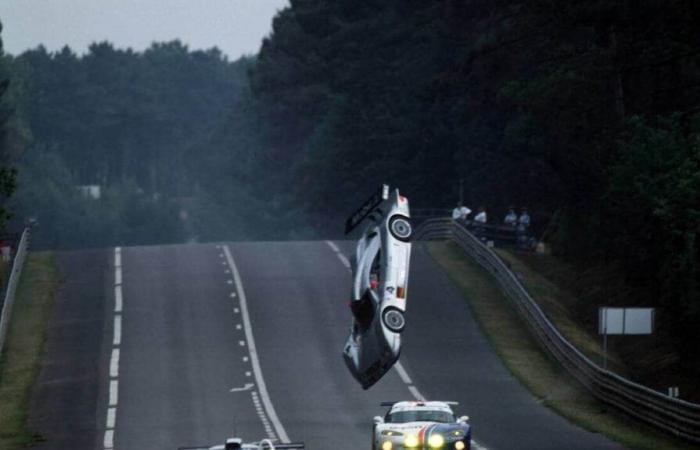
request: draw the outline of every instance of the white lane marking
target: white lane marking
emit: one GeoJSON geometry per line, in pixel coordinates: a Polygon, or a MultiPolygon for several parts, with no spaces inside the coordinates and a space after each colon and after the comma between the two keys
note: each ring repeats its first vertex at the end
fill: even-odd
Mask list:
{"type": "Polygon", "coordinates": [[[239,308],[234,308],[234,313],[237,314],[240,312],[239,308]]]}
{"type": "Polygon", "coordinates": [[[113,345],[118,347],[121,343],[122,327],[122,319],[120,314],[116,314],[114,318],[114,332],[113,345]]]}
{"type": "Polygon", "coordinates": [[[242,325],[240,324],[236,324],[236,328],[237,330],[241,330],[242,329],[242,325]]]}
{"type": "Polygon", "coordinates": [[[115,300],[114,311],[113,342],[113,346],[110,361],[109,374],[110,378],[109,389],[109,401],[106,418],[106,429],[104,433],[103,445],[105,450],[113,450],[118,398],[118,383],[120,352],[119,346],[121,345],[122,333],[122,318],[121,314],[123,306],[122,283],[122,251],[121,247],[115,247],[114,252],[114,264],[115,268],[114,289],[115,300]]]}
{"type": "Polygon", "coordinates": [[[234,388],[230,389],[230,392],[240,392],[247,391],[253,388],[254,387],[254,383],[247,383],[242,387],[234,388]]]}
{"type": "Polygon", "coordinates": [[[245,346],[245,341],[241,340],[239,342],[239,346],[245,346]]]}
{"type": "Polygon", "coordinates": [[[405,384],[409,385],[413,384],[412,380],[411,379],[403,366],[400,362],[401,361],[397,361],[394,366],[400,377],[405,384]]]}
{"type": "Polygon", "coordinates": [[[351,264],[350,262],[345,255],[341,252],[339,248],[334,242],[330,241],[326,241],[327,245],[332,249],[341,262],[347,269],[351,269],[351,264]]]}
{"type": "Polygon", "coordinates": [[[104,444],[104,449],[113,449],[114,441],[114,430],[106,430],[105,432],[103,445],[104,444]]]}
{"type": "Polygon", "coordinates": [[[330,241],[326,241],[327,243],[331,248],[334,252],[339,253],[341,252],[340,248],[333,242],[329,240],[330,241]]]}
{"type": "Polygon", "coordinates": [[[110,378],[117,378],[119,373],[119,368],[120,350],[117,348],[113,348],[110,363],[110,378]]]}
{"type": "Polygon", "coordinates": [[[252,375],[250,371],[246,371],[245,374],[246,377],[250,377],[252,375]]]}
{"type": "Polygon", "coordinates": [[[109,429],[113,429],[115,428],[116,420],[116,408],[112,407],[110,407],[107,412],[106,427],[109,429]]]}
{"type": "Polygon", "coordinates": [[[231,292],[230,296],[231,298],[235,298],[236,297],[236,293],[235,292],[231,292]]]}
{"type": "Polygon", "coordinates": [[[252,391],[251,396],[257,413],[260,419],[267,434],[270,439],[274,439],[276,438],[275,434],[270,425],[270,423],[260,403],[258,394],[256,391],[252,391]]]}
{"type": "Polygon", "coordinates": [[[426,401],[426,399],[418,390],[414,385],[410,385],[409,384],[408,389],[417,401],[426,401]]]}
{"type": "Polygon", "coordinates": [[[249,360],[250,359],[246,356],[245,356],[242,358],[243,362],[248,362],[249,360]]]}
{"type": "Polygon", "coordinates": [[[225,271],[226,274],[229,274],[230,272],[229,268],[228,270],[227,268],[225,271]]]}
{"type": "Polygon", "coordinates": [[[284,443],[290,442],[287,434],[275,410],[266,387],[259,361],[257,350],[252,331],[252,327],[248,311],[246,298],[240,275],[234,261],[228,246],[223,246],[226,259],[233,274],[236,285],[236,289],[240,299],[240,307],[244,325],[246,338],[252,366],[255,377],[256,385],[258,386],[267,415],[272,423],[279,439],[284,443]]]}
{"type": "Polygon", "coordinates": [[[110,382],[109,397],[109,406],[117,406],[118,400],[118,380],[111,380],[110,382]]]}
{"type": "Polygon", "coordinates": [[[233,280],[227,280],[227,284],[231,285],[232,283],[233,285],[233,280]]]}
{"type": "Polygon", "coordinates": [[[123,305],[122,287],[121,285],[117,285],[116,287],[115,285],[115,307],[114,311],[118,313],[122,311],[123,305]]]}

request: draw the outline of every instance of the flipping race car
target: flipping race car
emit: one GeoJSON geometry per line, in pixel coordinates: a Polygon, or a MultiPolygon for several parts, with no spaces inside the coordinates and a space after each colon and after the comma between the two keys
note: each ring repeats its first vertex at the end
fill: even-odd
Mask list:
{"type": "Polygon", "coordinates": [[[456,402],[430,401],[423,402],[411,401],[385,402],[381,406],[391,406],[384,418],[378,416],[374,418],[372,445],[373,450],[435,449],[454,450],[471,450],[471,428],[468,416],[455,417],[450,405],[456,405],[456,402]]]}
{"type": "Polygon", "coordinates": [[[350,334],[343,351],[344,360],[351,373],[364,389],[368,389],[380,379],[399,358],[401,347],[401,334],[405,325],[405,311],[411,249],[410,238],[412,233],[408,200],[396,189],[390,193],[386,184],[346,221],[346,234],[362,226],[362,234],[358,242],[352,265],[352,288],[350,305],[353,316],[350,334]]]}
{"type": "Polygon", "coordinates": [[[305,447],[304,442],[284,443],[276,443],[269,439],[264,439],[258,442],[244,443],[242,439],[238,438],[230,438],[222,445],[191,447],[181,447],[177,450],[276,450],[299,449],[304,449],[305,447]]]}

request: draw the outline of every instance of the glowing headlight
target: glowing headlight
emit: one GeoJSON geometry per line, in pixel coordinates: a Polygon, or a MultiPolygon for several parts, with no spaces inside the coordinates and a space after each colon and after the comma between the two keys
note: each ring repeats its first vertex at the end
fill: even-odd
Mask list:
{"type": "Polygon", "coordinates": [[[392,442],[390,441],[384,441],[382,445],[382,450],[391,450],[392,448],[392,442]]]}
{"type": "Polygon", "coordinates": [[[383,430],[381,433],[381,435],[386,436],[402,436],[403,434],[402,432],[390,430],[383,430]]]}
{"type": "Polygon", "coordinates": [[[428,441],[429,447],[434,448],[439,448],[443,446],[445,442],[444,437],[440,434],[432,434],[429,439],[428,441]]]}
{"type": "Polygon", "coordinates": [[[418,437],[415,435],[409,435],[405,437],[404,442],[404,447],[411,448],[417,447],[419,444],[418,437]]]}
{"type": "Polygon", "coordinates": [[[465,445],[463,441],[459,441],[455,442],[454,448],[457,450],[463,450],[465,447],[465,445]]]}

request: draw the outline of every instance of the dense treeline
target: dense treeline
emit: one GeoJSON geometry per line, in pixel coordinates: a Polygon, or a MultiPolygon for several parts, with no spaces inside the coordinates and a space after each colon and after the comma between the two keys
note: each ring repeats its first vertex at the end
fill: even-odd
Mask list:
{"type": "MultiPolygon", "coordinates": [[[[465,200],[470,207],[485,205],[497,221],[508,205],[528,205],[556,251],[592,273],[606,273],[591,300],[590,318],[598,304],[629,303],[657,306],[679,319],[671,327],[684,361],[700,361],[692,339],[700,321],[700,5],[692,0],[596,1],[495,0],[294,0],[274,18],[272,34],[263,41],[259,55],[229,63],[218,51],[191,51],[178,42],[155,44],[143,53],[116,49],[107,43],[95,44],[84,57],[67,50],[51,54],[40,48],[13,58],[2,57],[0,82],[13,74],[11,101],[16,115],[15,136],[31,136],[29,148],[18,158],[19,174],[14,210],[18,218],[37,214],[45,244],[55,247],[170,242],[192,239],[286,238],[311,235],[305,220],[322,236],[339,235],[344,217],[383,181],[400,187],[415,207],[451,207],[457,203],[460,180],[466,185],[465,200]],[[78,191],[77,186],[100,185],[103,197],[95,202],[78,191]]],[[[578,293],[589,294],[591,278],[584,276],[578,293]]]]}
{"type": "MultiPolygon", "coordinates": [[[[273,20],[273,34],[265,40],[252,75],[252,85],[269,126],[267,157],[283,168],[294,168],[284,174],[298,201],[320,227],[338,227],[337,214],[343,215],[384,180],[401,187],[415,206],[454,206],[460,178],[468,185],[467,203],[471,206],[485,205],[499,216],[508,204],[529,205],[549,230],[557,251],[585,267],[603,267],[623,282],[606,292],[620,292],[622,298],[597,298],[603,302],[633,302],[661,307],[680,318],[673,331],[681,342],[690,343],[700,322],[700,56],[700,6],[691,0],[629,2],[625,1],[459,0],[413,0],[351,1],[295,0],[273,20]]],[[[699,353],[696,345],[685,345],[684,354],[699,353]]]]}
{"type": "Polygon", "coordinates": [[[109,43],[94,43],[82,57],[67,48],[52,54],[42,47],[23,53],[11,61],[16,75],[26,87],[22,101],[32,135],[31,146],[19,161],[19,187],[13,205],[16,217],[35,218],[39,227],[35,243],[40,246],[75,247],[183,242],[189,240],[241,239],[288,236],[278,224],[282,221],[294,224],[301,218],[273,203],[273,196],[264,188],[264,176],[252,177],[251,157],[263,145],[246,74],[253,62],[247,57],[231,63],[217,50],[191,51],[178,41],[154,44],[144,52],[116,49],[109,43]],[[87,186],[99,186],[99,200],[87,194],[87,186]]]}

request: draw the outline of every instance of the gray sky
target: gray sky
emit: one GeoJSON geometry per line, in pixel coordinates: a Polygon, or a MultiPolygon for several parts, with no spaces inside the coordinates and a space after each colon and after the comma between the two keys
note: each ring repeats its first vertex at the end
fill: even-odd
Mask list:
{"type": "Polygon", "coordinates": [[[41,44],[51,51],[57,50],[68,44],[75,52],[84,53],[91,42],[107,40],[122,48],[129,47],[141,51],[155,41],[179,39],[193,49],[199,49],[217,46],[233,60],[244,54],[256,53],[259,49],[261,39],[270,32],[272,18],[277,11],[288,5],[288,0],[0,0],[0,20],[3,25],[2,39],[6,53],[17,54],[41,44]]]}

